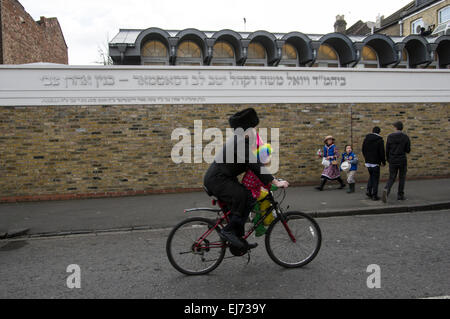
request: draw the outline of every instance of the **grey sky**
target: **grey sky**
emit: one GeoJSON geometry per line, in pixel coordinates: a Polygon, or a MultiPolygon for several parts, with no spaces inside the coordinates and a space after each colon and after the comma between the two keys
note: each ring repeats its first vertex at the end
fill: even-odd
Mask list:
{"type": "Polygon", "coordinates": [[[36,21],[40,16],[57,17],[61,25],[69,50],[69,63],[73,65],[93,64],[99,60],[98,47],[106,48],[107,38],[113,38],[120,28],[140,28],[159,27],[165,29],[175,29],[196,28],[202,30],[232,29],[238,31],[244,31],[243,17],[247,20],[246,31],[266,30],[272,32],[282,32],[299,31],[305,33],[323,34],[332,32],[336,14],[344,14],[349,27],[360,19],[364,21],[375,21],[378,14],[387,16],[409,3],[409,0],[379,0],[375,1],[359,0],[347,0],[343,1],[329,0],[316,1],[284,0],[271,1],[261,0],[231,0],[225,1],[203,0],[128,0],[124,1],[110,0],[80,0],[76,1],[58,0],[19,0],[36,21]]]}

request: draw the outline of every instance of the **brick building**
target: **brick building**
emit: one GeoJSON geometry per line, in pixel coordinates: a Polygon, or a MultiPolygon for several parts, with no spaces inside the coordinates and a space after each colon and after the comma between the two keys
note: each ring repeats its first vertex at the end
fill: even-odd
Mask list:
{"type": "Polygon", "coordinates": [[[18,0],[0,0],[0,64],[20,64],[42,62],[68,64],[68,52],[66,43],[59,23],[57,18],[49,18],[41,17],[39,21],[34,21],[32,17],[27,13],[18,0]]]}
{"type": "Polygon", "coordinates": [[[392,36],[406,36],[428,32],[424,35],[437,35],[450,34],[448,26],[450,22],[450,0],[414,0],[386,18],[381,20],[381,26],[375,30],[376,33],[380,33],[392,36]]]}

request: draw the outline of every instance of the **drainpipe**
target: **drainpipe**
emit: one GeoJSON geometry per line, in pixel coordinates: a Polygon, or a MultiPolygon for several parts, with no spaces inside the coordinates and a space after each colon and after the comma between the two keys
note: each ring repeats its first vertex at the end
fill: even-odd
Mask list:
{"type": "Polygon", "coordinates": [[[127,45],[125,44],[118,44],[117,47],[120,53],[121,65],[123,65],[124,64],[125,52],[127,48],[127,45]]]}
{"type": "Polygon", "coordinates": [[[402,52],[405,45],[403,44],[405,43],[399,43],[395,45],[395,47],[397,51],[397,62],[394,63],[389,67],[394,68],[399,64],[401,63],[402,59],[402,52]]]}
{"type": "Polygon", "coordinates": [[[401,20],[398,22],[400,26],[400,36],[403,36],[403,20],[401,20]]]}
{"type": "Polygon", "coordinates": [[[244,66],[248,57],[248,47],[250,43],[250,40],[246,39],[241,39],[241,45],[242,51],[241,56],[239,60],[239,64],[240,66],[244,66]]]}
{"type": "Polygon", "coordinates": [[[364,46],[364,43],[360,42],[356,43],[355,42],[354,46],[356,53],[356,60],[351,64],[351,68],[355,67],[360,61],[361,59],[361,52],[364,46]]]}

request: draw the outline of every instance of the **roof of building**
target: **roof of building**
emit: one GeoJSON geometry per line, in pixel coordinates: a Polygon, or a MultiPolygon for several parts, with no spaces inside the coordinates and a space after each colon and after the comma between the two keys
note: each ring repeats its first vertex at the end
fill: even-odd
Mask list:
{"type": "MultiPolygon", "coordinates": [[[[113,46],[120,44],[127,44],[128,46],[132,46],[135,44],[138,37],[145,29],[120,29],[117,35],[114,36],[112,40],[108,43],[113,46]]],[[[367,33],[363,34],[346,34],[353,42],[359,42],[363,40],[367,35],[367,33]]],[[[304,34],[313,41],[317,41],[322,38],[325,34],[304,34]]],[[[175,37],[183,30],[163,30],[168,33],[170,37],[175,37]]],[[[241,32],[236,32],[244,39],[245,39],[254,32],[241,32]]],[[[210,38],[217,32],[213,31],[199,31],[206,35],[206,37],[210,38]]],[[[275,33],[271,32],[271,34],[275,36],[276,39],[282,39],[287,33],[275,33]]],[[[400,42],[404,37],[390,37],[396,42],[400,42]]]]}
{"type": "Polygon", "coordinates": [[[380,31],[384,29],[397,23],[403,18],[408,16],[429,6],[441,0],[424,0],[420,1],[415,0],[410,2],[406,5],[395,12],[381,21],[381,27],[376,29],[376,32],[380,31]]]}
{"type": "Polygon", "coordinates": [[[345,31],[345,34],[348,35],[367,35],[371,33],[371,29],[367,26],[367,23],[365,23],[361,20],[359,20],[345,31]]]}

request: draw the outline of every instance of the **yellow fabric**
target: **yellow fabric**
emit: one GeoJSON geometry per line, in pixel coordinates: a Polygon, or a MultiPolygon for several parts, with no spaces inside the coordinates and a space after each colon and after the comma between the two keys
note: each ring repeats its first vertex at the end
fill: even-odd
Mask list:
{"type": "MultiPolygon", "coordinates": [[[[268,208],[269,208],[271,204],[269,200],[264,200],[260,205],[260,211],[264,214],[268,208]]],[[[264,219],[263,223],[265,226],[269,226],[272,222],[274,219],[273,215],[271,214],[270,214],[264,219]]]]}
{"type": "Polygon", "coordinates": [[[263,200],[268,194],[268,192],[265,188],[261,187],[260,196],[256,199],[259,201],[263,200]]]}

